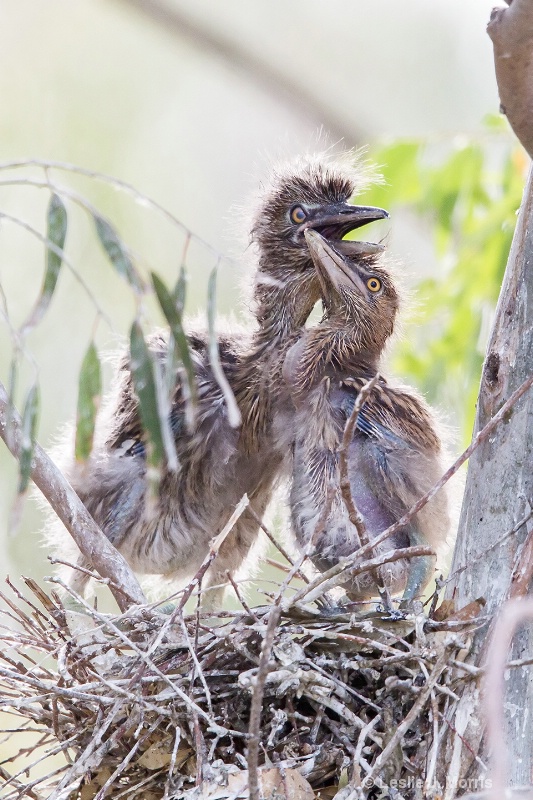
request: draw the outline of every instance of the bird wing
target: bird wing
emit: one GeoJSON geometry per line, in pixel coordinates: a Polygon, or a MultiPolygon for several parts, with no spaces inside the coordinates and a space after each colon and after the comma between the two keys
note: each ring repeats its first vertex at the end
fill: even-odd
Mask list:
{"type": "MultiPolygon", "coordinates": [[[[362,433],[392,447],[409,447],[419,450],[432,450],[436,452],[440,449],[440,443],[431,414],[424,400],[412,390],[402,387],[392,387],[383,378],[374,386],[359,412],[356,427],[362,433]]],[[[341,382],[346,392],[343,408],[348,418],[352,412],[357,397],[366,379],[348,379],[341,382]]]]}

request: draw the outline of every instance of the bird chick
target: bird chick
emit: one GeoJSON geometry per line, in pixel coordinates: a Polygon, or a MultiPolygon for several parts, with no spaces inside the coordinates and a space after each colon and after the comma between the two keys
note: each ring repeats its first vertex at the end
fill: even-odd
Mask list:
{"type": "MultiPolygon", "coordinates": [[[[288,455],[287,414],[293,412],[281,373],[287,349],[295,342],[320,294],[320,286],[305,236],[307,230],[319,231],[339,248],[346,246],[341,240],[347,232],[388,214],[381,209],[354,206],[348,202],[357,187],[358,173],[347,167],[310,160],[277,172],[264,192],[254,218],[251,236],[257,252],[257,272],[254,287],[254,306],[257,328],[247,337],[241,331],[218,336],[219,358],[242,415],[242,425],[237,431],[229,425],[223,395],[210,367],[207,332],[190,332],[188,340],[196,374],[199,405],[194,431],[186,431],[182,385],[176,384],[170,418],[180,465],[178,473],[164,467],[157,502],[148,503],[144,438],[128,358],[122,360],[113,394],[99,420],[93,453],[84,468],[72,463],[65,468],[69,479],[100,527],[137,573],[161,575],[180,581],[195,574],[208,554],[211,540],[221,531],[245,493],[256,516],[262,518],[288,455]]],[[[257,518],[245,510],[225,540],[205,580],[204,589],[226,583],[228,570],[232,575],[241,567],[259,533],[257,518]]],[[[163,364],[167,347],[167,335],[154,335],[150,342],[151,351],[163,364]]],[[[86,577],[78,571],[72,585],[80,592],[85,588],[86,577]]],[[[221,599],[220,592],[210,591],[205,605],[215,606],[221,599]]]]}
{"type": "MultiPolygon", "coordinates": [[[[308,547],[318,524],[329,491],[333,501],[323,529],[319,531],[312,561],[321,572],[336,564],[340,558],[352,555],[361,545],[356,528],[350,521],[341,493],[338,450],[360,389],[380,371],[380,356],[393,330],[399,302],[391,275],[382,263],[380,247],[360,242],[358,255],[343,255],[314,230],[306,234],[321,286],[325,315],[320,324],[306,332],[287,354],[283,370],[296,410],[293,473],[290,499],[293,530],[300,548],[308,547]]],[[[413,388],[391,386],[381,375],[362,406],[348,450],[348,474],[352,498],[364,521],[370,541],[394,523],[442,476],[441,445],[431,410],[413,388]]],[[[443,490],[402,529],[376,548],[375,556],[396,548],[423,544],[436,549],[444,543],[449,529],[448,503],[443,490]]],[[[391,592],[402,592],[406,603],[420,595],[434,571],[434,557],[421,557],[410,561],[402,560],[381,567],[385,584],[391,592]]],[[[344,586],[351,600],[366,600],[378,593],[375,581],[368,572],[349,580],[344,586]]]]}

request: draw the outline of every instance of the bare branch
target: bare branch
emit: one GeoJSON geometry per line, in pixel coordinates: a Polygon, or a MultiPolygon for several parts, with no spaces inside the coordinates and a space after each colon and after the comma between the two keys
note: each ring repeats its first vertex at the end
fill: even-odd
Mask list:
{"type": "MultiPolygon", "coordinates": [[[[353,499],[348,469],[348,450],[352,441],[359,414],[367,398],[378,381],[380,376],[378,372],[367,383],[363,385],[358,394],[351,414],[346,423],[340,447],[338,448],[340,485],[341,493],[350,521],[356,528],[361,546],[371,546],[370,554],[372,554],[373,547],[367,532],[366,524],[353,499]]],[[[381,568],[378,567],[370,573],[378,588],[381,599],[387,608],[391,608],[391,601],[389,593],[386,587],[381,568]]]]}
{"type": "MultiPolygon", "coordinates": [[[[110,588],[121,610],[125,612],[133,603],[144,604],[146,600],[140,586],[124,558],[112,545],[96,524],[75,492],[55,465],[40,446],[36,443],[32,463],[31,478],[46,498],[73,538],[81,551],[95,567],[102,577],[110,580],[110,588]]],[[[9,400],[4,386],[0,383],[0,436],[14,457],[18,458],[21,447],[21,421],[17,412],[9,406],[9,400]]]]}
{"type": "Polygon", "coordinates": [[[505,684],[504,675],[509,650],[513,636],[519,624],[533,618],[533,599],[513,599],[504,606],[495,624],[490,646],[490,658],[487,665],[484,696],[487,721],[487,730],[492,757],[492,786],[491,799],[498,800],[504,796],[506,790],[507,758],[506,736],[503,729],[505,684]]]}
{"type": "Polygon", "coordinates": [[[245,48],[238,43],[216,34],[186,14],[175,4],[171,5],[159,0],[125,0],[126,4],[142,13],[170,34],[191,42],[194,47],[198,48],[223,61],[233,69],[238,71],[248,80],[252,80],[277,101],[283,100],[293,114],[298,112],[316,126],[323,127],[336,139],[344,140],[348,146],[354,146],[364,138],[360,131],[355,130],[343,120],[338,118],[333,109],[323,103],[319,95],[308,92],[306,83],[293,81],[289,70],[278,69],[258,55],[258,48],[245,48]]]}
{"type": "Polygon", "coordinates": [[[277,626],[280,618],[281,610],[279,606],[273,606],[270,612],[266,631],[262,646],[260,659],[255,682],[250,711],[249,738],[248,743],[248,768],[249,794],[250,800],[259,800],[258,764],[261,722],[261,716],[265,683],[269,670],[269,662],[277,626]]]}
{"type": "Polygon", "coordinates": [[[495,68],[502,111],[507,117],[514,132],[530,156],[533,156],[533,6],[529,0],[507,0],[509,8],[494,8],[487,29],[488,33],[493,43],[495,68]]]}

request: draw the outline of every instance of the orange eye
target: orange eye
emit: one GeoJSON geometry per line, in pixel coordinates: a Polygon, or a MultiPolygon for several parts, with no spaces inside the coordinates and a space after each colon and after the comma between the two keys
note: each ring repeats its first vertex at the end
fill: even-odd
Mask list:
{"type": "Polygon", "coordinates": [[[372,277],[367,280],[367,288],[372,292],[378,292],[381,288],[382,285],[380,280],[376,277],[372,277]]]}
{"type": "Polygon", "coordinates": [[[290,218],[292,222],[296,224],[300,224],[304,222],[307,217],[307,214],[301,206],[294,206],[290,212],[290,218]]]}

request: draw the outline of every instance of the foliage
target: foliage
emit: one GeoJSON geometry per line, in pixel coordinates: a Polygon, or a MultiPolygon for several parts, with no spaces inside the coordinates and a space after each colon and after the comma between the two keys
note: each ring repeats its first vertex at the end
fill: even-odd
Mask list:
{"type": "Polygon", "coordinates": [[[453,424],[460,429],[464,440],[469,440],[471,434],[483,355],[510,247],[524,183],[526,159],[522,151],[506,133],[506,124],[498,118],[487,119],[487,134],[480,140],[473,141],[459,136],[451,144],[416,141],[400,141],[374,150],[370,158],[379,165],[386,183],[370,188],[364,201],[387,208],[404,207],[414,212],[431,228],[440,274],[423,280],[416,286],[417,308],[405,327],[406,335],[394,351],[393,366],[397,374],[419,386],[431,402],[452,409],[453,424]]]}

